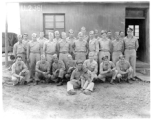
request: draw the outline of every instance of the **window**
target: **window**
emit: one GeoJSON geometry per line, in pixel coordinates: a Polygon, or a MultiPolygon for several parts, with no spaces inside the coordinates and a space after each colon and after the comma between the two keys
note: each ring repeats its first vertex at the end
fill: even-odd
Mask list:
{"type": "Polygon", "coordinates": [[[133,35],[136,36],[139,40],[139,25],[129,25],[128,27],[132,28],[134,32],[133,35]]]}
{"type": "Polygon", "coordinates": [[[65,31],[65,14],[44,14],[43,16],[44,20],[43,18],[44,22],[44,32],[46,37],[48,37],[48,32],[53,32],[57,30],[61,33],[61,32],[65,31]]]}

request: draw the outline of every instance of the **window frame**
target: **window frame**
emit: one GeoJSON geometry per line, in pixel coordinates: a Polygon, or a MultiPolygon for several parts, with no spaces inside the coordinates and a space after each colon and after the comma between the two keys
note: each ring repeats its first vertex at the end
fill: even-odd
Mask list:
{"type": "Polygon", "coordinates": [[[44,31],[49,30],[55,31],[57,29],[64,29],[64,33],[66,30],[65,17],[65,13],[43,13],[43,30],[46,37],[46,32],[44,31]],[[54,17],[54,28],[53,29],[49,28],[46,28],[45,23],[45,16],[48,15],[53,15],[54,17]],[[64,28],[56,28],[56,17],[55,16],[58,15],[63,15],[64,17],[64,28]]]}

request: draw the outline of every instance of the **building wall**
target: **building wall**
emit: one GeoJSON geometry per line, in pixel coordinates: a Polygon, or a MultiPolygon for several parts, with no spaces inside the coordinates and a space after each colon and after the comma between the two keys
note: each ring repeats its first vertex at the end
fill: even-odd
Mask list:
{"type": "Polygon", "coordinates": [[[99,29],[100,31],[103,29],[114,31],[119,30],[124,30],[125,26],[125,9],[124,7],[120,5],[106,4],[99,4],[79,3],[74,3],[76,4],[70,3],[51,3],[42,3],[36,4],[37,3],[30,4],[32,3],[28,4],[21,4],[21,14],[20,12],[21,18],[21,30],[23,33],[26,32],[30,34],[33,32],[39,33],[37,32],[42,31],[43,31],[43,13],[65,13],[65,27],[66,25],[65,31],[67,32],[70,28],[74,29],[75,33],[76,34],[77,34],[81,27],[84,26],[86,27],[88,33],[91,30],[95,29],[99,29]],[[22,6],[25,5],[26,7],[29,5],[35,6],[33,5],[42,5],[42,10],[40,11],[27,11],[22,10],[22,6]]]}
{"type": "MultiPolygon", "coordinates": [[[[73,29],[75,32],[75,36],[77,36],[77,34],[82,26],[86,27],[87,33],[88,34],[90,30],[98,29],[100,32],[102,29],[111,30],[113,35],[115,31],[121,31],[119,30],[125,31],[125,12],[126,8],[149,8],[149,3],[135,3],[131,2],[133,3],[21,3],[20,6],[20,12],[21,20],[20,18],[21,29],[21,33],[25,33],[25,32],[29,34],[29,38],[31,38],[31,34],[35,31],[38,35],[40,31],[43,31],[43,13],[65,13],[65,30],[67,33],[69,29],[73,29]]],[[[147,14],[146,27],[146,46],[149,46],[149,18],[149,14],[147,14]]],[[[146,50],[146,55],[143,56],[147,62],[149,61],[150,51],[149,47],[146,50]]]]}

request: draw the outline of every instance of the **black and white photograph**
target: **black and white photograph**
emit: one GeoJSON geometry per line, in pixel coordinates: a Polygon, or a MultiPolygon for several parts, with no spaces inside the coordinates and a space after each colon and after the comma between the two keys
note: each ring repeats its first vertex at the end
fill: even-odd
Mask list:
{"type": "Polygon", "coordinates": [[[1,120],[19,119],[26,120],[39,120],[62,119],[151,119],[150,107],[151,106],[150,74],[150,1],[91,1],[87,0],[83,1],[66,0],[60,1],[43,0],[24,1],[26,0],[11,1],[9,0],[1,3],[1,37],[2,49],[1,80],[2,116],[1,120]]]}

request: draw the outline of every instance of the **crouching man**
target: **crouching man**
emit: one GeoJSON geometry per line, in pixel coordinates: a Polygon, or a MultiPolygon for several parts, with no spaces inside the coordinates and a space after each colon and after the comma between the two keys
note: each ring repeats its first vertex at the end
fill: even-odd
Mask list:
{"type": "Polygon", "coordinates": [[[77,92],[73,89],[77,88],[81,88],[81,77],[83,73],[83,69],[82,68],[83,62],[81,61],[77,61],[76,69],[73,71],[69,82],[67,82],[67,93],[71,95],[77,94],[75,93],[77,92]]]}
{"type": "Polygon", "coordinates": [[[63,79],[65,72],[65,65],[63,61],[62,60],[58,60],[57,55],[58,54],[54,54],[53,57],[52,71],[51,80],[59,84],[56,85],[59,86],[63,85],[64,80],[63,79]]]}
{"type": "Polygon", "coordinates": [[[92,76],[92,80],[95,81],[96,81],[97,78],[98,66],[97,62],[94,60],[94,55],[96,55],[92,52],[90,52],[89,55],[89,59],[85,60],[83,64],[85,68],[86,67],[89,71],[91,71],[92,76]]]}
{"type": "Polygon", "coordinates": [[[83,66],[83,73],[81,77],[81,87],[84,94],[89,95],[90,95],[93,90],[94,86],[94,83],[91,81],[94,79],[92,79],[94,76],[93,77],[91,71],[86,68],[86,66],[83,66]]]}
{"type": "Polygon", "coordinates": [[[75,71],[76,65],[76,61],[74,60],[73,59],[71,55],[69,54],[68,56],[67,54],[68,60],[66,64],[66,72],[65,77],[67,80],[68,82],[70,79],[71,75],[73,71],[74,69],[75,71]]]}
{"type": "Polygon", "coordinates": [[[48,61],[47,62],[44,55],[41,55],[41,60],[36,63],[35,74],[35,84],[33,85],[37,85],[38,83],[39,82],[43,80],[44,81],[47,83],[48,83],[51,76],[50,73],[50,65],[48,61]]]}
{"type": "Polygon", "coordinates": [[[133,71],[133,70],[130,64],[126,59],[125,61],[124,55],[120,55],[119,58],[119,60],[116,64],[116,68],[118,72],[117,75],[118,80],[120,83],[120,80],[125,80],[129,83],[131,83],[130,80],[132,79],[133,71]]]}
{"type": "Polygon", "coordinates": [[[116,68],[115,70],[115,66],[113,62],[108,60],[108,56],[104,56],[102,59],[103,61],[100,65],[100,74],[98,75],[98,79],[103,80],[101,81],[105,82],[106,78],[111,78],[112,77],[111,81],[110,79],[110,84],[114,84],[113,81],[115,80],[117,73],[116,68]]]}
{"type": "Polygon", "coordinates": [[[17,56],[16,61],[12,66],[12,77],[13,85],[22,84],[26,84],[30,81],[29,77],[30,78],[29,70],[28,69],[24,62],[22,61],[22,57],[21,56],[17,56]]]}

